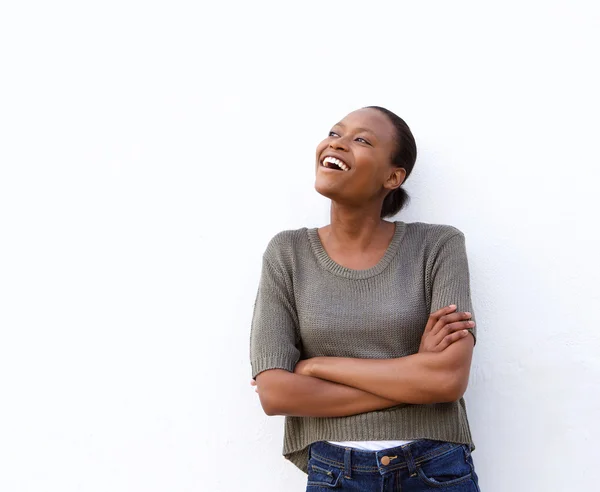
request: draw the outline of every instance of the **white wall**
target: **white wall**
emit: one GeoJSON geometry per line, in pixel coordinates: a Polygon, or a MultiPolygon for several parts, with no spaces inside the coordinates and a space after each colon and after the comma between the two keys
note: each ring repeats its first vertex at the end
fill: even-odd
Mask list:
{"type": "Polygon", "coordinates": [[[272,235],[283,229],[326,224],[329,204],[313,190],[313,151],[333,123],[353,109],[372,104],[387,106],[407,120],[418,141],[419,159],[407,186],[414,199],[401,220],[451,223],[466,232],[479,334],[467,402],[477,448],[474,457],[484,492],[590,490],[596,485],[600,371],[598,225],[599,112],[597,48],[600,42],[599,17],[593,1],[446,2],[270,2],[4,2],[0,10],[0,490],[8,492],[304,491],[305,476],[281,457],[283,417],[265,417],[249,384],[249,327],[263,249],[272,235]]]}

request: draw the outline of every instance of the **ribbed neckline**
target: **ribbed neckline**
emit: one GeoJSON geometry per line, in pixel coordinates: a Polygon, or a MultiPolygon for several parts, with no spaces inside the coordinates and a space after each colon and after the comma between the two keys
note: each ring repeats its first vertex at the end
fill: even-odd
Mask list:
{"type": "Polygon", "coordinates": [[[379,274],[385,270],[399,250],[399,246],[406,230],[406,223],[399,221],[395,221],[395,231],[391,241],[384,255],[377,264],[368,269],[360,270],[351,269],[343,266],[332,260],[325,250],[318,234],[318,228],[308,228],[306,229],[311,246],[314,253],[322,267],[334,274],[342,277],[354,279],[365,279],[379,274]]]}

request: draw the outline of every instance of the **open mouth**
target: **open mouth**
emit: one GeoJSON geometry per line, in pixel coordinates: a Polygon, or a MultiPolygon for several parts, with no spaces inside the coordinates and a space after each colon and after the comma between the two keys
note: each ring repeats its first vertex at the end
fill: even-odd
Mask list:
{"type": "Polygon", "coordinates": [[[341,171],[349,171],[350,167],[346,163],[341,160],[331,156],[327,156],[322,160],[321,165],[326,168],[341,171]]]}

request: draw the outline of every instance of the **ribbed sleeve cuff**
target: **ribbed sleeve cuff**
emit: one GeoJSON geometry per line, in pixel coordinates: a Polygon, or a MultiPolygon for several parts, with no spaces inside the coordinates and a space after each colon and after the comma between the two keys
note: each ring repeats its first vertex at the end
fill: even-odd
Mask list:
{"type": "Polygon", "coordinates": [[[284,369],[293,372],[297,362],[297,355],[293,354],[278,354],[269,356],[261,357],[251,360],[252,376],[253,380],[260,372],[270,369],[284,369]]]}

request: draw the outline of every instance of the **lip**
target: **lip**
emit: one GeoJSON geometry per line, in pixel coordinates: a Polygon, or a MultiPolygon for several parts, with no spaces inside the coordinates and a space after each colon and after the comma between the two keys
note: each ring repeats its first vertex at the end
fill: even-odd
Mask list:
{"type": "Polygon", "coordinates": [[[350,166],[346,160],[341,156],[335,153],[326,153],[322,155],[322,156],[319,160],[319,166],[325,169],[331,169],[326,167],[323,164],[324,159],[327,157],[332,157],[338,159],[343,162],[349,167],[348,171],[352,171],[352,166],[350,166]]]}

